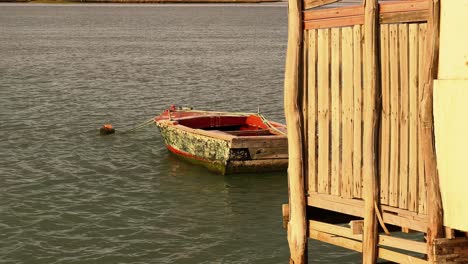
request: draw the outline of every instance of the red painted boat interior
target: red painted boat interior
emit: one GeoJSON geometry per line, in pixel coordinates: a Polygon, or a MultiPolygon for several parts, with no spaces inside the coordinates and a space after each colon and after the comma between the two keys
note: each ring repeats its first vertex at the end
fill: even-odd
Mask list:
{"type": "Polygon", "coordinates": [[[198,116],[200,117],[181,118],[177,120],[178,124],[186,126],[191,128],[198,129],[210,130],[233,131],[258,130],[268,129],[267,125],[257,116],[198,116]]]}
{"type": "MultiPolygon", "coordinates": [[[[222,131],[226,133],[238,136],[259,136],[274,135],[270,130],[268,126],[260,116],[254,114],[250,115],[229,115],[225,113],[221,114],[218,114],[214,112],[203,112],[168,109],[159,116],[155,118],[156,121],[165,120],[171,120],[181,125],[195,129],[214,130],[222,131]]],[[[272,126],[280,128],[285,126],[275,122],[269,122],[272,126]]]]}

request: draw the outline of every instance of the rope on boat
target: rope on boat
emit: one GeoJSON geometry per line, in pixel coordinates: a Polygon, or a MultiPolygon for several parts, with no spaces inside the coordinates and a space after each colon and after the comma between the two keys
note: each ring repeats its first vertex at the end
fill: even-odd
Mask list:
{"type": "Polygon", "coordinates": [[[154,123],[154,119],[152,118],[148,120],[128,130],[121,132],[121,134],[124,134],[129,133],[133,131],[138,130],[147,126],[154,123]]]}
{"type": "Polygon", "coordinates": [[[269,127],[271,129],[281,134],[282,135],[286,136],[288,135],[284,132],[278,129],[272,125],[271,124],[262,114],[259,113],[255,114],[261,118],[263,123],[269,127]]]}
{"type": "MultiPolygon", "coordinates": [[[[122,132],[120,132],[120,134],[124,134],[129,133],[136,130],[140,129],[149,125],[155,122],[153,118],[139,124],[132,128],[122,132]]],[[[115,133],[115,130],[111,124],[104,124],[99,130],[101,135],[109,135],[115,133]]]]}

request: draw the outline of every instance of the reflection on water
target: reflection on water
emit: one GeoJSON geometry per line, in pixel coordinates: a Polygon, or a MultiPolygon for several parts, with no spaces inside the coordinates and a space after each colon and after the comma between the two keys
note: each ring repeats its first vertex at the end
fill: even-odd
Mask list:
{"type": "MultiPolygon", "coordinates": [[[[287,182],[285,173],[253,175],[220,176],[178,160],[167,152],[154,125],[132,133],[100,137],[96,129],[108,121],[121,131],[153,116],[172,103],[224,111],[256,111],[257,107],[270,119],[283,121],[282,85],[287,21],[285,4],[263,5],[16,5],[0,4],[0,202],[0,263],[286,263],[289,255],[285,233],[281,227],[281,204],[287,202],[287,182]]],[[[360,258],[343,251],[332,251],[329,245],[314,244],[311,250],[317,263],[357,262],[360,258]]]]}

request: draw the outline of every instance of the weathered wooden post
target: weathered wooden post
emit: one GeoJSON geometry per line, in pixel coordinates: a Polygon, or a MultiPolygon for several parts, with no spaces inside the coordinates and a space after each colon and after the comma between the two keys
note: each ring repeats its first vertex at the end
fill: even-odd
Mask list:
{"type": "Polygon", "coordinates": [[[377,161],[376,157],[377,153],[376,142],[378,127],[377,117],[378,113],[376,108],[378,80],[378,65],[377,61],[378,55],[378,30],[377,25],[378,5],[377,0],[364,0],[365,13],[364,30],[364,68],[364,101],[363,108],[364,120],[372,120],[372,122],[365,122],[363,129],[363,179],[365,207],[364,219],[363,248],[363,263],[368,264],[372,264],[376,262],[377,256],[377,247],[378,235],[376,213],[376,208],[379,201],[377,166],[377,161]]]}
{"type": "Polygon", "coordinates": [[[434,262],[433,244],[435,239],[444,237],[443,220],[443,212],[436,158],[434,140],[433,105],[433,80],[437,79],[439,47],[440,13],[440,4],[439,0],[429,0],[429,13],[426,49],[426,64],[428,69],[423,71],[423,75],[424,85],[420,111],[421,124],[420,128],[421,138],[421,144],[424,161],[424,169],[426,174],[427,188],[427,193],[428,215],[429,222],[427,234],[428,258],[429,262],[434,262]]]}
{"type": "Polygon", "coordinates": [[[289,0],[288,17],[288,44],[285,69],[284,94],[284,103],[286,122],[288,127],[287,131],[288,141],[289,163],[288,171],[290,216],[288,226],[288,242],[291,254],[290,259],[290,264],[302,264],[306,263],[307,257],[307,236],[305,187],[303,167],[304,163],[302,141],[301,104],[302,100],[299,88],[301,81],[302,33],[302,2],[298,0],[289,0]]]}

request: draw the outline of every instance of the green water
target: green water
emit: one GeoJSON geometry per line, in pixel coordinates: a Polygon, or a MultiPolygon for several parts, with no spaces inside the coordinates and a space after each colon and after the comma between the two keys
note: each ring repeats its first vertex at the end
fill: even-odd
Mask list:
{"type": "MultiPolygon", "coordinates": [[[[289,255],[285,232],[282,228],[281,205],[287,202],[287,182],[285,173],[251,174],[220,176],[176,159],[167,152],[155,126],[131,133],[100,137],[97,130],[103,123],[111,122],[119,132],[158,114],[170,104],[175,104],[215,110],[253,112],[258,108],[269,119],[283,122],[283,70],[287,33],[287,7],[282,3],[260,5],[54,5],[0,4],[0,263],[287,263],[289,255]]],[[[356,263],[360,261],[359,255],[314,242],[310,246],[311,263],[356,263]]]]}

